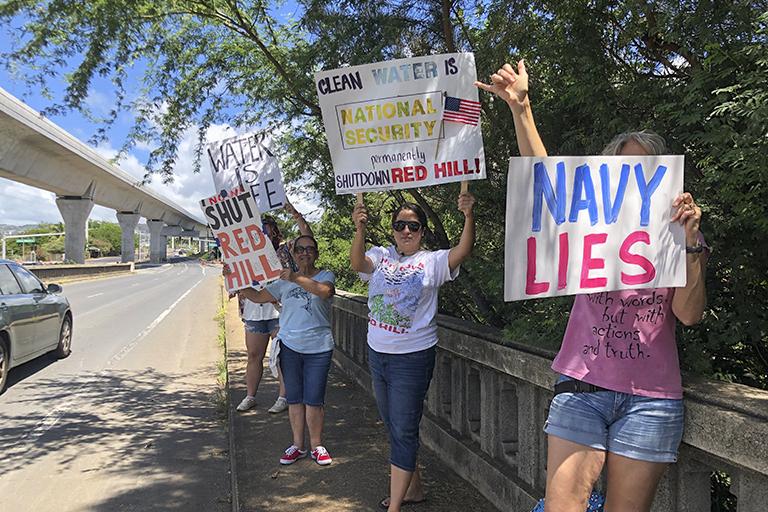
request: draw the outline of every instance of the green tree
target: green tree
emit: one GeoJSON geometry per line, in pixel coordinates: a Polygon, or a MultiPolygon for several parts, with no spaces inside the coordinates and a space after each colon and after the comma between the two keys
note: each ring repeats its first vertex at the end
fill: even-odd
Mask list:
{"type": "Polygon", "coordinates": [[[120,227],[117,223],[113,223],[102,221],[89,221],[89,244],[100,249],[102,256],[110,256],[119,255],[121,251],[122,237],[122,232],[120,227]]]}

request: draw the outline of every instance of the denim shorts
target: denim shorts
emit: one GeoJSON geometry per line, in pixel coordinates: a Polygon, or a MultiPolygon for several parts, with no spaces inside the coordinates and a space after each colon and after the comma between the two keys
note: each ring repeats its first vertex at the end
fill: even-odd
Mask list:
{"type": "Polygon", "coordinates": [[[247,332],[259,334],[270,334],[278,328],[279,324],[279,318],[273,318],[275,319],[261,320],[243,320],[245,327],[245,329],[247,332]]]}
{"type": "MultiPolygon", "coordinates": [[[[659,463],[671,463],[676,462],[684,424],[683,399],[652,398],[613,391],[599,391],[583,393],[560,393],[553,398],[544,430],[548,434],[573,442],[633,459],[659,463]]],[[[561,375],[557,382],[572,379],[561,375]]]]}
{"type": "Polygon", "coordinates": [[[324,405],[328,375],[332,358],[333,350],[312,354],[299,353],[288,348],[285,344],[281,343],[279,357],[279,362],[283,377],[283,381],[286,389],[286,399],[289,404],[302,404],[319,407],[324,405]]]}
{"type": "Polygon", "coordinates": [[[376,352],[369,347],[369,365],[379,413],[387,428],[390,442],[390,463],[403,470],[413,472],[416,468],[416,462],[419,445],[419,426],[423,411],[423,405],[433,374],[436,350],[434,346],[425,350],[403,354],[392,354],[376,352]]]}

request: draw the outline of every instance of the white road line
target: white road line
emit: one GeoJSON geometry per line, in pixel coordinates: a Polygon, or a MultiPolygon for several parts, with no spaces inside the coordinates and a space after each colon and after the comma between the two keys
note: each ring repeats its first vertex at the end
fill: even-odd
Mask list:
{"type": "Polygon", "coordinates": [[[104,295],[103,291],[102,293],[99,293],[87,296],[87,298],[92,298],[97,297],[103,295],[104,295]]]}
{"type": "MultiPolygon", "coordinates": [[[[76,393],[86,386],[85,382],[73,390],[70,397],[53,409],[42,419],[37,424],[33,429],[22,436],[19,440],[19,448],[24,441],[31,443],[38,439],[59,422],[76,400],[76,393]]],[[[105,375],[113,364],[121,360],[137,346],[140,341],[144,338],[168,316],[174,308],[196,288],[204,279],[201,278],[156,318],[132,340],[128,343],[106,363],[107,368],[103,369],[98,375],[100,377],[105,375]]]]}

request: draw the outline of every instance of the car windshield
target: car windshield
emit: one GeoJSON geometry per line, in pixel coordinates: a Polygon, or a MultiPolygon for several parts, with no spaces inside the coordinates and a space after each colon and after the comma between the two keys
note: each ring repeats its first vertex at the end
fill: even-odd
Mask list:
{"type": "Polygon", "coordinates": [[[21,294],[22,291],[16,279],[7,265],[3,264],[0,264],[0,295],[10,295],[21,294]]]}

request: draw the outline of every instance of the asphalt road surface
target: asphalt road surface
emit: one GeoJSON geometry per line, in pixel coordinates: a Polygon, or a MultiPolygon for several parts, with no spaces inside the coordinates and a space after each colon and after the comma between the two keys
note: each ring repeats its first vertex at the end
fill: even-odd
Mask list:
{"type": "Polygon", "coordinates": [[[229,467],[224,417],[217,407],[216,393],[217,361],[221,358],[215,318],[220,302],[218,270],[192,261],[144,269],[130,275],[64,285],[64,293],[71,302],[74,318],[73,348],[70,358],[56,361],[46,355],[11,371],[7,390],[0,398],[0,511],[224,511],[229,509],[229,467]]]}

